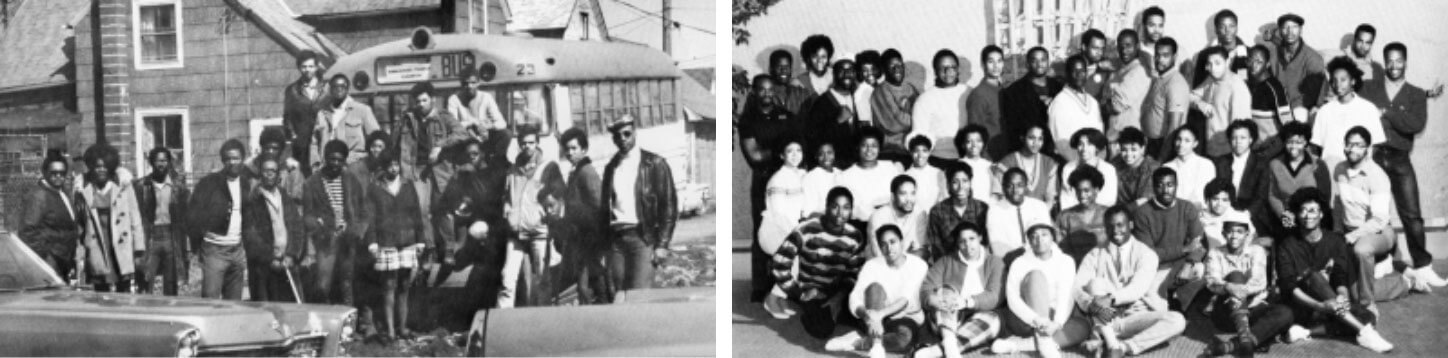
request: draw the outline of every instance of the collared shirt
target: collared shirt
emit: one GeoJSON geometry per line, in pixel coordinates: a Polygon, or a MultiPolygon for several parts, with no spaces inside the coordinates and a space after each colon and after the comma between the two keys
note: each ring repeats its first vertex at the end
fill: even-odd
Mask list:
{"type": "Polygon", "coordinates": [[[1204,193],[1206,184],[1216,176],[1216,167],[1211,161],[1199,155],[1189,154],[1174,159],[1163,164],[1164,167],[1172,168],[1177,174],[1177,187],[1176,198],[1189,201],[1203,208],[1206,202],[1204,193]]]}
{"type": "Polygon", "coordinates": [[[1166,302],[1159,297],[1154,283],[1159,267],[1159,261],[1152,250],[1139,240],[1132,238],[1120,245],[1110,242],[1085,254],[1080,263],[1075,277],[1076,293],[1074,298],[1077,304],[1083,308],[1089,307],[1096,297],[1087,293],[1085,287],[1094,280],[1099,280],[1101,284],[1105,284],[1114,302],[1113,306],[1124,308],[1123,312],[1118,312],[1118,316],[1145,310],[1167,310],[1166,302]]]}
{"type": "Polygon", "coordinates": [[[170,180],[167,180],[168,177],[163,176],[163,180],[159,181],[151,180],[154,184],[155,204],[155,219],[153,224],[158,225],[169,225],[172,221],[171,219],[170,206],[173,200],[173,185],[170,180]]]}
{"type": "Polygon", "coordinates": [[[875,211],[869,219],[866,233],[867,243],[866,258],[873,258],[880,257],[881,251],[876,239],[876,230],[886,225],[895,225],[901,229],[902,248],[908,251],[918,251],[925,240],[924,236],[927,231],[927,214],[922,205],[917,205],[911,212],[903,212],[892,204],[875,211]]]}
{"type": "Polygon", "coordinates": [[[631,150],[621,153],[623,156],[613,173],[612,188],[608,188],[613,192],[614,198],[611,202],[611,208],[612,218],[611,225],[638,224],[635,187],[638,177],[640,164],[641,148],[636,145],[631,150]]]}
{"type": "Polygon", "coordinates": [[[1141,129],[1148,138],[1164,138],[1168,132],[1180,126],[1185,123],[1167,123],[1170,118],[1170,113],[1186,113],[1190,102],[1190,90],[1188,82],[1178,71],[1173,69],[1153,79],[1143,110],[1141,121],[1141,129]]]}
{"type": "Polygon", "coordinates": [[[447,98],[447,110],[455,115],[464,128],[475,126],[481,130],[494,129],[504,129],[507,125],[505,117],[501,114],[493,94],[479,90],[477,94],[464,101],[465,93],[460,93],[452,95],[447,98]]]}
{"type": "Polygon", "coordinates": [[[994,256],[1003,257],[1009,252],[1024,246],[1025,240],[1025,230],[1035,224],[1052,223],[1048,208],[1043,202],[1027,196],[1019,206],[1005,199],[995,201],[989,209],[987,214],[986,227],[989,234],[989,246],[994,256]]]}
{"type": "Polygon", "coordinates": [[[266,204],[271,222],[271,228],[273,235],[273,257],[281,257],[285,253],[285,249],[289,240],[285,226],[284,206],[282,196],[279,190],[260,187],[258,189],[266,204]]]}
{"type": "Polygon", "coordinates": [[[1248,297],[1248,307],[1265,302],[1266,294],[1268,264],[1266,250],[1260,246],[1249,243],[1245,243],[1241,253],[1231,253],[1227,249],[1213,250],[1209,251],[1204,261],[1205,267],[1205,278],[1209,287],[1226,284],[1225,277],[1232,272],[1240,272],[1247,275],[1246,289],[1254,293],[1248,297]]]}
{"type": "Polygon", "coordinates": [[[358,162],[366,157],[367,149],[366,136],[380,129],[371,108],[364,104],[347,97],[339,106],[323,105],[318,114],[319,119],[313,134],[315,138],[312,144],[312,160],[318,163],[302,163],[313,164],[316,168],[322,160],[325,152],[325,145],[332,140],[341,140],[350,150],[346,164],[358,162]]]}
{"type": "Polygon", "coordinates": [[[1352,127],[1361,126],[1369,131],[1372,141],[1369,146],[1383,143],[1386,139],[1381,120],[1382,113],[1374,104],[1358,95],[1354,95],[1346,104],[1335,99],[1321,106],[1318,110],[1312,130],[1312,136],[1311,143],[1319,145],[1322,149],[1322,159],[1330,168],[1334,168],[1337,164],[1345,160],[1344,151],[1345,135],[1352,127]]]}
{"type": "Polygon", "coordinates": [[[1346,233],[1347,237],[1376,233],[1386,229],[1390,229],[1388,216],[1392,195],[1390,190],[1391,185],[1384,171],[1370,159],[1366,158],[1354,168],[1349,162],[1342,162],[1333,170],[1334,186],[1333,194],[1337,197],[1336,206],[1342,215],[1344,226],[1354,229],[1346,233]]]}
{"type": "Polygon", "coordinates": [[[972,197],[983,202],[989,202],[993,200],[992,193],[992,175],[988,175],[994,163],[984,158],[978,157],[973,158],[965,157],[961,157],[958,161],[964,163],[970,167],[972,171],[971,182],[971,193],[972,197]]]}
{"type": "Polygon", "coordinates": [[[957,208],[955,200],[947,199],[933,206],[929,211],[927,218],[927,233],[925,237],[926,242],[923,243],[927,250],[927,258],[939,257],[945,254],[944,242],[950,233],[959,223],[968,221],[980,226],[984,226],[989,206],[984,202],[970,198],[962,210],[957,208]]]}
{"type": "Polygon", "coordinates": [[[807,171],[802,180],[802,184],[804,189],[802,198],[803,202],[803,216],[808,217],[818,214],[823,214],[826,209],[826,199],[828,191],[834,187],[838,180],[838,176],[841,171],[837,169],[829,170],[819,167],[807,171]]]}
{"type": "MultiPolygon", "coordinates": [[[[1201,222],[1204,234],[1206,248],[1216,249],[1222,247],[1226,244],[1226,240],[1223,234],[1223,219],[1229,215],[1216,215],[1209,209],[1204,208],[1201,212],[1201,222]]],[[[1251,217],[1251,215],[1245,211],[1228,208],[1228,213],[1237,213],[1243,217],[1251,217]]],[[[1255,228],[1251,222],[1247,222],[1249,232],[1256,232],[1255,228]]]]}
{"type": "Polygon", "coordinates": [[[1141,128],[1141,119],[1146,98],[1152,87],[1153,81],[1140,58],[1124,65],[1109,81],[1110,95],[1106,97],[1109,104],[1118,100],[1127,106],[1123,108],[1113,108],[1117,112],[1111,116],[1110,125],[1107,129],[1106,133],[1110,139],[1115,140],[1121,131],[1128,127],[1134,127],[1141,128]]]}
{"type": "Polygon", "coordinates": [[[934,205],[947,197],[946,192],[946,180],[944,176],[944,172],[937,168],[927,164],[923,167],[912,167],[905,170],[903,174],[911,177],[916,182],[916,202],[918,207],[930,207],[934,205]]]}

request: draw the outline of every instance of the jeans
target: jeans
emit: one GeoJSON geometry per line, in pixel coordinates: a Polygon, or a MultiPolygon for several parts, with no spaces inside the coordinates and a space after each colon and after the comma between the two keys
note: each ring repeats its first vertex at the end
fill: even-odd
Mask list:
{"type": "Polygon", "coordinates": [[[230,300],[241,300],[245,280],[246,262],[244,248],[240,244],[227,246],[204,242],[201,246],[201,264],[203,273],[202,288],[202,298],[220,298],[230,300]]]}
{"type": "Polygon", "coordinates": [[[143,273],[137,277],[137,284],[141,293],[151,293],[153,281],[158,275],[163,276],[163,293],[168,296],[177,296],[179,282],[187,267],[184,249],[185,242],[177,242],[178,237],[172,235],[172,229],[170,225],[156,225],[152,231],[141,272],[143,273]]]}
{"type": "Polygon", "coordinates": [[[523,285],[527,291],[525,298],[529,305],[547,302],[547,297],[538,297],[549,294],[538,289],[543,269],[559,259],[558,253],[554,252],[550,246],[550,238],[541,237],[521,238],[507,242],[506,255],[502,269],[502,284],[498,294],[498,308],[511,308],[515,306],[515,300],[518,294],[519,278],[523,277],[523,285]],[[523,272],[526,266],[527,272],[523,272]]]}
{"type": "MultiPolygon", "coordinates": [[[[1287,306],[1279,304],[1265,302],[1252,307],[1245,307],[1245,302],[1240,300],[1232,300],[1228,295],[1222,295],[1215,300],[1211,318],[1217,329],[1226,332],[1250,332],[1259,347],[1270,343],[1274,337],[1286,331],[1292,324],[1294,320],[1293,311],[1287,306]]],[[[1235,271],[1226,276],[1225,282],[1240,284],[1248,282],[1246,273],[1235,271]]]]}
{"type": "Polygon", "coordinates": [[[1410,160],[1409,152],[1384,146],[1378,146],[1373,153],[1373,159],[1384,171],[1387,175],[1390,183],[1392,195],[1407,238],[1407,246],[1412,259],[1412,267],[1419,268],[1431,265],[1433,258],[1426,248],[1424,224],[1420,206],[1419,188],[1416,172],[1410,160]]]}
{"type": "Polygon", "coordinates": [[[651,288],[654,276],[653,251],[653,246],[644,241],[637,227],[628,227],[614,230],[614,245],[610,262],[610,269],[614,281],[620,289],[627,290],[651,288]]]}
{"type": "Polygon", "coordinates": [[[353,278],[354,268],[353,259],[357,238],[349,237],[345,235],[332,239],[330,245],[322,244],[316,245],[315,262],[312,271],[312,286],[305,290],[311,298],[308,303],[343,304],[351,306],[354,302],[353,291],[353,278]]]}
{"type": "Polygon", "coordinates": [[[838,325],[852,325],[859,320],[849,313],[844,307],[848,298],[848,291],[837,294],[834,298],[809,301],[798,300],[798,294],[792,294],[790,299],[798,303],[801,324],[808,335],[817,339],[829,339],[838,325]]]}
{"type": "MultiPolygon", "coordinates": [[[[1320,323],[1326,323],[1330,334],[1341,335],[1356,335],[1356,331],[1335,317],[1329,317],[1325,314],[1303,304],[1295,299],[1288,299],[1289,304],[1292,309],[1295,322],[1310,326],[1320,323]]],[[[1315,272],[1308,275],[1292,286],[1284,287],[1284,292],[1290,295],[1295,289],[1301,289],[1309,296],[1321,302],[1329,302],[1336,299],[1338,295],[1327,277],[1321,272],[1315,272]]],[[[1356,302],[1351,302],[1348,312],[1363,324],[1374,324],[1377,316],[1365,306],[1356,302]]]]}

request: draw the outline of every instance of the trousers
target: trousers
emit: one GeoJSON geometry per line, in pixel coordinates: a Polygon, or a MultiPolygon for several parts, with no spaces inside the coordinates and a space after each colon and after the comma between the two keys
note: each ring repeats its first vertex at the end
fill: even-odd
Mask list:
{"type": "Polygon", "coordinates": [[[1426,248],[1426,237],[1420,204],[1419,187],[1415,169],[1410,159],[1410,152],[1379,145],[1373,153],[1373,159],[1385,172],[1389,180],[1392,195],[1407,238],[1408,250],[1412,259],[1411,264],[1413,268],[1420,268],[1431,265],[1433,258],[1426,248]]]}
{"type": "Polygon", "coordinates": [[[245,277],[246,263],[244,248],[240,244],[227,246],[219,245],[207,242],[203,242],[201,246],[201,263],[203,276],[202,285],[202,298],[220,298],[230,300],[240,300],[246,281],[245,277]]]}

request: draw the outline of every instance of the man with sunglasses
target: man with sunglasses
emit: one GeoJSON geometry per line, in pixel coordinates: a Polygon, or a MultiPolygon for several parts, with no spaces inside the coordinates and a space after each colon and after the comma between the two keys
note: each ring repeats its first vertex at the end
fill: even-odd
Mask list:
{"type": "Polygon", "coordinates": [[[614,246],[609,262],[611,276],[617,287],[624,290],[650,288],[653,282],[654,270],[669,254],[669,247],[678,214],[674,184],[670,168],[665,159],[652,152],[643,150],[637,145],[636,128],[632,115],[625,115],[608,127],[619,150],[606,166],[602,181],[603,194],[601,207],[609,212],[603,217],[614,246]]]}
{"type": "Polygon", "coordinates": [[[81,233],[81,223],[75,209],[75,201],[69,189],[69,162],[57,152],[52,152],[42,161],[43,177],[37,184],[39,190],[28,190],[28,198],[24,201],[31,210],[24,210],[18,235],[20,239],[34,251],[64,280],[68,281],[76,267],[75,252],[81,233]]]}

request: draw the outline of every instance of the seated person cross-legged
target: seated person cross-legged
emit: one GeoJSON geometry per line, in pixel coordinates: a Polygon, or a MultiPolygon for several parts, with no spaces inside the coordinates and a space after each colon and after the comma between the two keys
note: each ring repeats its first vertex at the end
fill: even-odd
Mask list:
{"type": "Polygon", "coordinates": [[[957,224],[943,240],[942,245],[946,252],[932,264],[922,285],[920,294],[927,311],[927,328],[921,335],[939,333],[941,343],[937,346],[929,346],[917,351],[916,357],[942,357],[958,358],[966,350],[981,346],[997,336],[1001,328],[1001,319],[995,311],[1001,304],[1002,291],[1001,287],[1005,271],[1005,265],[1002,259],[989,253],[984,240],[984,229],[976,223],[964,221],[957,224]]]}
{"type": "Polygon", "coordinates": [[[1274,337],[1288,330],[1293,321],[1292,310],[1286,305],[1268,301],[1268,265],[1266,249],[1254,243],[1253,237],[1254,233],[1250,215],[1240,211],[1232,211],[1222,215],[1219,226],[1224,241],[1222,247],[1209,251],[1205,261],[1206,268],[1205,287],[1210,294],[1209,315],[1215,327],[1221,331],[1235,333],[1235,337],[1217,340],[1207,347],[1208,355],[1215,356],[1230,354],[1250,355],[1257,352],[1264,352],[1274,337]]]}
{"type": "Polygon", "coordinates": [[[1186,326],[1186,320],[1180,313],[1168,310],[1166,302],[1158,296],[1154,285],[1157,272],[1158,262],[1155,251],[1132,235],[1134,224],[1126,206],[1118,205],[1107,209],[1105,216],[1109,240],[1105,246],[1094,248],[1084,257],[1075,279],[1074,299],[1084,316],[1090,321],[1095,336],[1087,346],[1102,356],[1115,357],[1140,354],[1181,334],[1186,326]]]}
{"type": "Polygon", "coordinates": [[[1057,248],[1056,229],[1049,224],[1037,223],[1027,229],[1027,246],[1008,256],[1020,255],[1011,262],[1005,283],[1005,294],[1007,305],[1004,323],[1008,336],[997,339],[991,346],[991,351],[997,354],[1036,350],[1041,357],[1052,358],[1061,356],[1060,348],[1073,346],[1083,341],[1090,333],[1092,324],[1079,317],[1073,317],[1073,296],[1075,273],[1075,262],[1057,248]]]}
{"type": "Polygon", "coordinates": [[[855,285],[849,295],[849,310],[859,322],[860,327],[828,341],[824,347],[828,351],[868,350],[870,358],[884,358],[887,351],[900,353],[914,346],[916,334],[925,317],[920,304],[920,287],[927,273],[928,265],[917,256],[906,253],[900,228],[892,224],[879,227],[875,236],[881,252],[879,256],[866,261],[861,268],[855,285]]]}
{"type": "Polygon", "coordinates": [[[1395,348],[1374,329],[1376,317],[1362,302],[1349,299],[1349,290],[1359,278],[1356,272],[1357,259],[1343,234],[1326,230],[1320,226],[1327,206],[1321,193],[1315,188],[1303,188],[1289,198],[1290,210],[1296,215],[1295,232],[1275,246],[1278,285],[1288,306],[1292,308],[1295,322],[1306,327],[1326,323],[1329,335],[1355,335],[1357,344],[1376,352],[1386,352],[1395,348]]]}
{"type": "Polygon", "coordinates": [[[777,319],[787,319],[797,313],[788,306],[791,301],[800,307],[800,320],[809,335],[818,339],[828,338],[839,323],[849,320],[850,315],[841,313],[864,258],[864,234],[850,224],[853,197],[846,188],[836,187],[827,194],[827,208],[823,216],[806,220],[791,232],[772,256],[771,273],[776,284],[763,301],[764,309],[777,319]]]}

